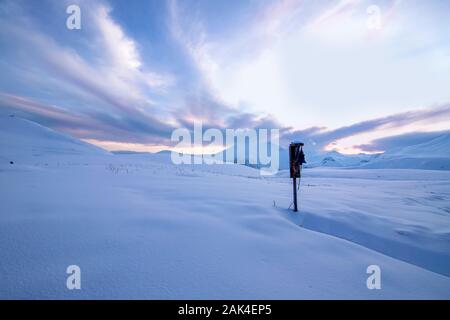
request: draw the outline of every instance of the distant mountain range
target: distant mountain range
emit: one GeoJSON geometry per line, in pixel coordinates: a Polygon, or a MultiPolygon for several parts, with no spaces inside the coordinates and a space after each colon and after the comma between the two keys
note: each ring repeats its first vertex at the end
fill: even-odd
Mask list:
{"type": "Polygon", "coordinates": [[[420,169],[443,170],[450,170],[450,135],[448,132],[426,142],[401,148],[389,150],[382,154],[374,155],[368,162],[363,165],[364,168],[397,168],[420,169]]]}
{"type": "MultiPolygon", "coordinates": [[[[348,155],[340,153],[336,151],[321,151],[316,148],[305,143],[304,149],[306,157],[306,168],[324,167],[363,168],[393,168],[443,170],[450,170],[450,134],[446,133],[434,138],[427,142],[390,150],[383,153],[375,154],[362,154],[348,155]]],[[[280,166],[280,170],[288,169],[289,163],[289,154],[288,149],[278,146],[280,166]]],[[[253,167],[259,167],[262,166],[258,164],[254,165],[248,163],[248,146],[247,144],[244,162],[253,167]]],[[[216,155],[221,159],[225,159],[224,154],[232,150],[230,148],[216,155]]],[[[234,155],[236,155],[236,147],[234,147],[234,155]]],[[[268,150],[272,146],[268,143],[268,150]]]]}
{"type": "MultiPolygon", "coordinates": [[[[308,168],[319,167],[368,168],[420,169],[439,170],[450,170],[450,133],[443,133],[442,135],[432,138],[428,141],[401,148],[394,148],[381,154],[371,154],[346,155],[335,151],[325,152],[319,150],[306,142],[304,148],[307,164],[304,166],[308,168]]],[[[16,117],[0,117],[0,139],[2,146],[0,153],[0,158],[4,161],[20,161],[26,158],[37,160],[42,156],[50,156],[56,159],[63,155],[88,155],[92,156],[112,154],[97,147],[69,136],[60,133],[31,121],[16,117]]],[[[279,152],[279,170],[289,169],[289,154],[287,149],[279,146],[275,146],[279,152]]],[[[248,144],[247,142],[245,154],[241,161],[251,167],[261,167],[261,163],[249,164],[248,144]]],[[[236,156],[237,154],[235,146],[216,154],[216,158],[226,160],[225,154],[233,149],[236,156]]],[[[170,151],[165,150],[158,153],[160,157],[170,157],[170,151]]],[[[128,151],[117,151],[116,153],[136,153],[128,151]]],[[[269,151],[273,145],[268,144],[269,151]]],[[[234,160],[238,162],[235,155],[234,160]]]]}

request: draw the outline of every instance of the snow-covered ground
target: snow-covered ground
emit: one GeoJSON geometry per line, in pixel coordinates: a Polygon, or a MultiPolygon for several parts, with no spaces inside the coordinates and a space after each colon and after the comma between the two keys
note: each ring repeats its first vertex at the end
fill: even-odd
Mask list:
{"type": "Polygon", "coordinates": [[[0,186],[2,193],[0,204],[0,298],[126,298],[196,299],[249,298],[289,299],[316,298],[450,298],[450,171],[383,169],[341,169],[319,168],[305,170],[300,189],[300,214],[287,210],[291,202],[291,183],[286,171],[274,177],[260,177],[258,170],[238,165],[172,165],[169,155],[112,154],[22,119],[3,117],[0,121],[0,186]],[[366,286],[366,267],[377,264],[382,269],[381,290],[369,290],[366,286]],[[81,269],[81,290],[67,290],[66,285],[66,267],[77,264],[81,269]]]}

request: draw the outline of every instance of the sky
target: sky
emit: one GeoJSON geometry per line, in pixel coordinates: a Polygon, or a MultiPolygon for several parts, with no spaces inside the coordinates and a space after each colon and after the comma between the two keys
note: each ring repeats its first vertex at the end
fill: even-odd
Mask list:
{"type": "Polygon", "coordinates": [[[450,131],[450,1],[392,0],[322,0],[230,0],[226,1],[158,0],[68,0],[0,0],[0,114],[16,114],[110,150],[158,151],[172,147],[170,139],[173,130],[183,127],[192,129],[194,121],[202,121],[204,128],[279,128],[283,146],[293,140],[302,140],[316,148],[347,153],[378,152],[419,142],[450,131]],[[68,30],[66,8],[74,3],[81,8],[81,29],[68,30]]]}

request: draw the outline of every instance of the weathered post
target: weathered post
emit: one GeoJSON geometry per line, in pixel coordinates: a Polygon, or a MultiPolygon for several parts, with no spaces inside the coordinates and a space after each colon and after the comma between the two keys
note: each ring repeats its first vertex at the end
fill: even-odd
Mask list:
{"type": "Polygon", "coordinates": [[[302,148],[304,145],[304,143],[298,142],[292,142],[289,147],[290,174],[290,176],[293,180],[293,197],[294,211],[296,212],[298,211],[297,196],[297,178],[301,179],[301,166],[306,163],[304,154],[302,148]]]}
{"type": "Polygon", "coordinates": [[[294,212],[297,212],[298,211],[297,198],[297,193],[296,182],[296,178],[294,175],[293,180],[293,198],[294,208],[294,212]]]}

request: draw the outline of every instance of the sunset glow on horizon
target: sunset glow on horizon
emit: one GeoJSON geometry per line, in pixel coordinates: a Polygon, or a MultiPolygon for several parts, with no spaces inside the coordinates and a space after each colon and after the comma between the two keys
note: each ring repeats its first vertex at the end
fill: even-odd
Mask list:
{"type": "Polygon", "coordinates": [[[170,137],[176,128],[192,128],[195,121],[202,121],[206,128],[278,128],[281,133],[281,146],[285,148],[291,140],[301,140],[319,150],[334,150],[347,154],[382,152],[386,150],[385,139],[391,137],[450,131],[450,43],[447,38],[450,22],[450,3],[441,1],[359,0],[313,1],[288,0],[212,2],[208,1],[176,0],[142,2],[111,0],[43,1],[5,0],[0,5],[1,62],[0,67],[0,114],[16,114],[109,150],[123,150],[156,152],[173,148],[170,137]],[[66,28],[66,7],[73,2],[79,6],[82,13],[82,23],[79,31],[66,28]]]}

